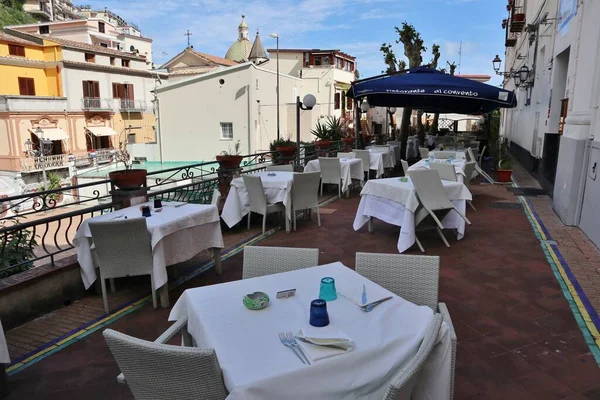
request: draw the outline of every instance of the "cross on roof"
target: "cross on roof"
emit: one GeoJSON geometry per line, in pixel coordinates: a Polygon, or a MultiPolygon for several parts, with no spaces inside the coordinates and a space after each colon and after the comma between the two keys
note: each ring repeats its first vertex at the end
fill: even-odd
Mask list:
{"type": "Polygon", "coordinates": [[[189,30],[189,28],[186,33],[183,35],[187,36],[187,47],[190,48],[190,36],[192,36],[192,34],[189,30]]]}

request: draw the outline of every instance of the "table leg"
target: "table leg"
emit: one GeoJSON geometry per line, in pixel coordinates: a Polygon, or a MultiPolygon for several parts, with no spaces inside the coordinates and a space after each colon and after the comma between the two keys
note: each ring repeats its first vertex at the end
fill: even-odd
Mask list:
{"type": "Polygon", "coordinates": [[[7,366],[4,364],[0,364],[0,398],[2,398],[7,397],[9,393],[6,372],[5,367],[7,366]]]}
{"type": "Polygon", "coordinates": [[[287,212],[287,208],[284,213],[285,220],[286,224],[286,233],[289,233],[290,231],[290,218],[288,218],[287,212]]]}
{"type": "Polygon", "coordinates": [[[168,283],[166,283],[159,289],[158,290],[160,298],[160,304],[162,308],[168,308],[169,306],[169,298],[168,283]]]}
{"type": "Polygon", "coordinates": [[[211,249],[213,250],[213,255],[215,267],[215,272],[216,270],[217,275],[221,275],[223,272],[222,268],[221,257],[220,248],[216,248],[211,249]]]}
{"type": "Polygon", "coordinates": [[[368,224],[368,231],[369,233],[373,233],[373,217],[369,217],[368,224]]]}

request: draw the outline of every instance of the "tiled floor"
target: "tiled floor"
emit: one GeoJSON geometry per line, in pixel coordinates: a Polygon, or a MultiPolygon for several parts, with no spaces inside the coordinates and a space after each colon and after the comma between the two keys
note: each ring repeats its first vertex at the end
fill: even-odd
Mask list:
{"type": "MultiPolygon", "coordinates": [[[[440,299],[448,305],[459,339],[456,386],[456,399],[600,399],[600,370],[584,340],[578,325],[527,218],[522,209],[492,208],[491,202],[518,202],[503,186],[475,185],[471,190],[476,194],[474,204],[478,211],[468,213],[473,225],[468,227],[465,238],[459,242],[447,235],[452,247],[447,250],[435,232],[419,234],[428,255],[441,255],[440,299]]],[[[126,386],[117,384],[115,378],[118,372],[99,330],[10,377],[11,399],[39,398],[54,399],[100,398],[127,399],[132,398],[126,386]]],[[[320,248],[320,263],[341,261],[350,268],[354,268],[354,256],[356,251],[395,253],[399,228],[376,221],[374,234],[366,233],[366,227],[357,233],[351,228],[359,199],[355,193],[351,198],[336,201],[325,206],[321,228],[316,227],[316,220],[299,222],[296,233],[277,232],[258,244],[268,246],[313,247],[320,248]]],[[[149,304],[113,322],[109,327],[151,341],[170,325],[166,320],[169,310],[153,310],[149,304]]],[[[170,293],[172,305],[185,288],[208,285],[241,278],[242,257],[240,253],[223,262],[224,274],[217,278],[212,270],[185,283],[170,293]]],[[[420,254],[413,248],[408,254],[420,254]]],[[[571,269],[578,265],[574,257],[571,269]]]]}

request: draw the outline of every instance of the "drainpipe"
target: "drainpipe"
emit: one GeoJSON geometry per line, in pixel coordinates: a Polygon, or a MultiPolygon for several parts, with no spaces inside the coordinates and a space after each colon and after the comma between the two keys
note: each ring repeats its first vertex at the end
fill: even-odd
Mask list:
{"type": "Polygon", "coordinates": [[[160,107],[160,103],[159,98],[156,93],[154,93],[156,104],[156,111],[157,115],[156,117],[157,121],[156,122],[156,130],[157,140],[159,144],[159,159],[161,164],[163,164],[164,163],[163,158],[163,146],[161,132],[162,131],[161,126],[160,107]]]}

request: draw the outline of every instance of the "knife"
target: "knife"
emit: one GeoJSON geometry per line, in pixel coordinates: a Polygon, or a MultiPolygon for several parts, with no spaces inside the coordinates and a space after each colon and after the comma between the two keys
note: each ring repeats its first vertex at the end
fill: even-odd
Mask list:
{"type": "Polygon", "coordinates": [[[362,304],[365,305],[367,304],[367,296],[366,291],[366,287],[363,283],[362,300],[362,304]]]}

